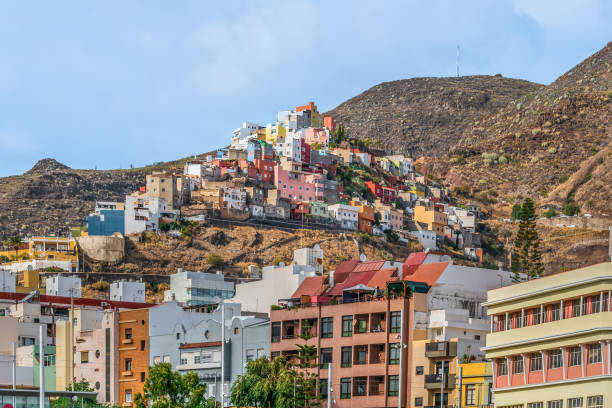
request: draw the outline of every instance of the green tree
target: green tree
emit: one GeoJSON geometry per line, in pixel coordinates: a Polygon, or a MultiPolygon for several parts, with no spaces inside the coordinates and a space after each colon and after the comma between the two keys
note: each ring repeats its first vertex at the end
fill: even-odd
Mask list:
{"type": "Polygon", "coordinates": [[[151,368],[144,386],[144,394],[138,393],[135,395],[134,404],[136,408],[215,408],[219,406],[217,402],[212,398],[206,398],[206,384],[200,382],[199,376],[195,372],[190,372],[184,375],[172,371],[170,363],[159,363],[151,368]]]}
{"type": "Polygon", "coordinates": [[[551,207],[550,206],[544,214],[545,217],[550,219],[551,218],[555,217],[557,214],[554,208],[551,207]]]}
{"type": "Polygon", "coordinates": [[[580,207],[575,203],[574,198],[570,196],[567,200],[564,206],[563,210],[563,214],[567,216],[572,216],[576,215],[580,213],[580,207]]]}
{"type": "Polygon", "coordinates": [[[265,356],[248,362],[246,373],[236,379],[232,386],[230,398],[231,404],[240,407],[290,408],[294,406],[293,403],[294,388],[293,375],[284,357],[278,357],[268,360],[265,356]]]}
{"type": "Polygon", "coordinates": [[[516,220],[520,219],[521,205],[519,204],[514,204],[512,208],[511,214],[511,218],[512,220],[516,220]]]}
{"type": "Polygon", "coordinates": [[[308,342],[312,338],[311,331],[312,325],[306,324],[302,329],[300,338],[305,343],[296,345],[298,351],[297,358],[298,362],[295,367],[300,370],[292,371],[294,378],[295,386],[295,405],[299,407],[309,408],[319,406],[317,399],[317,391],[316,387],[318,375],[316,370],[317,351],[315,345],[309,345],[308,342]]]}
{"type": "Polygon", "coordinates": [[[534,201],[526,197],[521,208],[519,228],[514,244],[514,252],[516,256],[513,263],[513,271],[515,272],[513,280],[518,281],[521,273],[525,274],[530,279],[536,278],[541,275],[543,268],[541,261],[541,255],[539,249],[539,239],[535,222],[535,218],[534,201]]]}
{"type": "MultiPolygon", "coordinates": [[[[83,398],[81,402],[81,398],[75,403],[68,397],[60,397],[51,401],[50,406],[52,408],[71,408],[74,406],[80,407],[82,402],[83,407],[92,408],[97,407],[101,407],[95,399],[89,398],[83,398]]],[[[94,390],[86,380],[83,378],[74,384],[74,390],[76,391],[93,392],[94,390]]],[[[68,391],[72,391],[72,386],[73,385],[69,384],[66,389],[68,391]]]]}
{"type": "Polygon", "coordinates": [[[15,256],[17,256],[19,247],[22,243],[22,238],[18,235],[14,235],[16,236],[11,236],[7,238],[4,242],[4,245],[11,248],[15,250],[15,256]]]}
{"type": "Polygon", "coordinates": [[[376,211],[375,214],[375,218],[373,224],[376,225],[380,225],[380,222],[382,218],[382,214],[378,211],[376,211]]]}
{"type": "Polygon", "coordinates": [[[219,255],[215,253],[211,253],[207,256],[206,261],[207,263],[219,268],[223,266],[225,262],[222,256],[219,255]]]}

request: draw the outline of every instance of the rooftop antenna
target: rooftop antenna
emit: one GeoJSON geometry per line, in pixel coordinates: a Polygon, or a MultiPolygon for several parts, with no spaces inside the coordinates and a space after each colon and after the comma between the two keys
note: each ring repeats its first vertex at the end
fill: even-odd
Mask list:
{"type": "Polygon", "coordinates": [[[456,64],[456,76],[459,77],[459,66],[460,50],[460,46],[458,43],[457,47],[456,64]]]}

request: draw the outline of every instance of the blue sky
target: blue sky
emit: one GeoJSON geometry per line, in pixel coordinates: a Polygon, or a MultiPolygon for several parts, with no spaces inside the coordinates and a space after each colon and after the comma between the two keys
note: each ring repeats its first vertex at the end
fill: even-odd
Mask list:
{"type": "Polygon", "coordinates": [[[612,2],[606,0],[386,1],[221,1],[108,1],[91,2],[71,1],[6,2],[0,3],[0,176],[23,173],[42,157],[52,157],[74,168],[104,169],[144,165],[200,153],[228,143],[232,130],[246,120],[264,124],[275,119],[276,111],[293,108],[313,99],[323,112],[379,82],[422,76],[454,76],[456,44],[461,44],[461,75],[498,74],[547,84],[612,40],[612,2]]]}

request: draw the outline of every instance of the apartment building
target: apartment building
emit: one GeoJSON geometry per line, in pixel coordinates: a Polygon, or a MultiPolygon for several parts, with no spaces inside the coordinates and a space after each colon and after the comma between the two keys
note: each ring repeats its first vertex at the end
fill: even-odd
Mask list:
{"type": "Polygon", "coordinates": [[[145,303],[146,295],[145,283],[141,281],[132,281],[122,280],[111,283],[110,288],[110,299],[116,301],[123,301],[132,302],[145,303]]]}
{"type": "Polygon", "coordinates": [[[143,194],[132,195],[126,196],[125,207],[124,230],[125,234],[139,233],[146,231],[156,231],[159,227],[161,215],[169,210],[167,202],[164,198],[150,196],[143,194]]]}
{"type": "Polygon", "coordinates": [[[180,209],[181,205],[187,203],[190,195],[188,179],[179,174],[174,174],[167,172],[154,172],[151,174],[146,175],[146,192],[149,197],[163,198],[171,211],[180,209]]]}
{"type": "Polygon", "coordinates": [[[334,204],[328,206],[328,210],[332,218],[339,222],[342,228],[352,230],[357,230],[358,227],[359,213],[360,208],[354,206],[343,204],[334,204]]]}
{"type": "Polygon", "coordinates": [[[149,308],[141,308],[143,309],[125,310],[119,311],[118,332],[118,358],[119,388],[118,393],[119,405],[126,406],[133,406],[134,397],[138,393],[143,393],[143,389],[149,370],[149,308]]]}
{"type": "Polygon", "coordinates": [[[225,281],[222,272],[213,273],[186,271],[178,267],[178,272],[170,276],[170,289],[165,291],[164,296],[165,301],[175,300],[185,305],[190,306],[212,304],[220,303],[224,299],[228,299],[234,296],[234,283],[225,281]]]}
{"type": "Polygon", "coordinates": [[[428,230],[434,231],[438,235],[444,236],[444,228],[447,224],[447,214],[439,210],[433,206],[418,205],[414,207],[414,215],[413,217],[414,221],[423,223],[428,225],[428,230]]]}
{"type": "Polygon", "coordinates": [[[611,341],[612,337],[612,311],[610,302],[612,289],[612,263],[607,262],[489,291],[486,305],[491,318],[491,332],[486,339],[486,358],[493,361],[494,391],[496,407],[524,407],[531,408],[552,407],[577,407],[598,408],[612,405],[611,341]]]}

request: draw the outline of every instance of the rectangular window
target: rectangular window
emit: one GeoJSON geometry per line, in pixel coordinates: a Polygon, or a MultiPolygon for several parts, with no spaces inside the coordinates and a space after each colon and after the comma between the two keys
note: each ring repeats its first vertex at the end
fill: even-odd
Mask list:
{"type": "Polygon", "coordinates": [[[581,315],[580,310],[580,300],[578,299],[574,299],[572,303],[572,317],[577,317],[581,315]]]}
{"type": "Polygon", "coordinates": [[[603,402],[603,395],[599,395],[595,396],[591,396],[587,397],[587,408],[602,408],[604,407],[603,402]]]}
{"type": "Polygon", "coordinates": [[[353,330],[353,318],[352,314],[347,316],[343,316],[342,319],[342,337],[348,337],[352,336],[353,330]]]}
{"type": "Polygon", "coordinates": [[[551,307],[551,321],[556,321],[560,320],[561,312],[561,310],[560,303],[556,304],[552,304],[551,307]]]}
{"type": "Polygon", "coordinates": [[[401,328],[401,313],[400,311],[390,312],[390,332],[393,333],[399,333],[401,328]]]}
{"type": "Polygon", "coordinates": [[[146,344],[145,340],[141,340],[140,345],[140,350],[143,351],[145,350],[146,344]]]}
{"type": "MultiPolygon", "coordinates": [[[[194,364],[200,364],[201,362],[201,356],[197,355],[195,356],[194,357],[194,364]]],[[[248,359],[249,355],[247,350],[247,361],[251,361],[248,359]]]]}
{"type": "Polygon", "coordinates": [[[125,371],[131,371],[132,369],[132,360],[131,358],[127,358],[126,360],[125,358],[125,365],[124,363],[125,369],[125,371]]]}
{"type": "Polygon", "coordinates": [[[533,316],[533,324],[536,325],[541,323],[541,319],[540,310],[537,308],[536,308],[532,310],[533,316]]]}
{"type": "Polygon", "coordinates": [[[246,352],[246,361],[253,361],[255,358],[255,353],[256,353],[255,349],[248,349],[246,352]]]}
{"type": "Polygon", "coordinates": [[[321,319],[321,338],[332,338],[333,336],[333,317],[326,317],[321,319]]]}
{"type": "Polygon", "coordinates": [[[132,401],[132,391],[130,390],[125,390],[125,402],[127,403],[131,403],[132,401]]]}
{"type": "Polygon", "coordinates": [[[543,408],[543,403],[541,402],[532,402],[527,404],[527,408],[543,408]]]}
{"type": "Polygon", "coordinates": [[[424,366],[416,366],[416,375],[423,375],[424,373],[424,366]]]}
{"type": "Polygon", "coordinates": [[[414,405],[417,407],[419,407],[423,406],[423,398],[421,397],[417,397],[416,396],[415,401],[414,405]]]}
{"type": "Polygon", "coordinates": [[[466,387],[466,405],[474,405],[476,400],[476,385],[474,384],[468,384],[466,387]]]}
{"type": "Polygon", "coordinates": [[[81,363],[88,363],[89,361],[89,352],[87,351],[81,351],[81,363]]]}
{"type": "Polygon", "coordinates": [[[567,403],[568,408],[582,408],[583,406],[583,398],[581,397],[578,397],[574,398],[570,398],[567,400],[568,404],[567,403]]]}
{"type": "Polygon", "coordinates": [[[524,369],[523,364],[523,360],[522,356],[517,356],[513,357],[513,373],[515,374],[519,374],[523,373],[524,369]]]}
{"type": "Polygon", "coordinates": [[[124,334],[125,332],[125,339],[132,339],[132,328],[126,328],[124,334]]]}
{"type": "Polygon", "coordinates": [[[591,296],[590,302],[591,306],[591,313],[599,313],[600,311],[600,296],[598,295],[594,296],[591,296]]]}
{"type": "Polygon", "coordinates": [[[322,399],[327,399],[328,391],[328,380],[326,379],[320,379],[319,382],[319,397],[322,399]]]}
{"type": "Polygon", "coordinates": [[[340,385],[341,383],[340,398],[343,399],[350,399],[351,397],[351,378],[341,378],[340,385]]]}
{"type": "Polygon", "coordinates": [[[141,382],[145,382],[145,372],[141,372],[140,375],[140,380],[141,382]]]}
{"type": "Polygon", "coordinates": [[[497,375],[500,376],[504,376],[508,374],[507,362],[506,359],[499,359],[497,363],[497,375]]]}
{"type": "Polygon", "coordinates": [[[327,368],[328,364],[332,364],[332,354],[333,356],[332,348],[322,348],[320,352],[319,361],[320,359],[320,364],[321,368],[327,368]]]}
{"type": "Polygon", "coordinates": [[[367,377],[355,377],[353,383],[353,396],[366,396],[367,382],[367,377]]]}
{"type": "Polygon", "coordinates": [[[562,367],[562,355],[561,350],[553,350],[549,352],[549,362],[548,367],[549,369],[553,369],[562,367]]]}
{"type": "Polygon", "coordinates": [[[537,352],[536,353],[532,353],[530,357],[530,371],[541,371],[542,369],[542,357],[541,353],[537,352]]]}
{"type": "Polygon", "coordinates": [[[562,408],[563,406],[563,401],[561,400],[553,400],[547,402],[547,408],[562,408]]]}
{"type": "Polygon", "coordinates": [[[578,366],[582,364],[582,351],[581,347],[571,347],[570,350],[569,366],[578,366]]]}
{"type": "Polygon", "coordinates": [[[345,368],[350,367],[351,367],[352,363],[352,347],[350,346],[345,346],[347,347],[342,347],[341,352],[341,367],[345,368]]]}
{"type": "Polygon", "coordinates": [[[399,364],[400,362],[400,347],[399,343],[393,343],[389,345],[389,364],[399,364]]]}
{"type": "Polygon", "coordinates": [[[588,349],[588,363],[590,364],[597,363],[601,363],[602,360],[601,345],[600,343],[592,343],[594,344],[589,344],[588,349]]]}
{"type": "Polygon", "coordinates": [[[398,375],[391,375],[389,376],[388,377],[388,396],[398,396],[399,392],[399,379],[398,375]]]}
{"type": "Polygon", "coordinates": [[[280,342],[281,334],[281,323],[279,322],[273,322],[272,325],[272,337],[271,341],[274,342],[280,342]]]}

